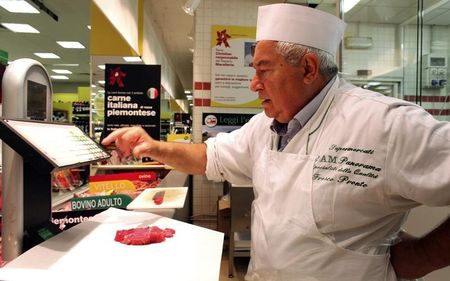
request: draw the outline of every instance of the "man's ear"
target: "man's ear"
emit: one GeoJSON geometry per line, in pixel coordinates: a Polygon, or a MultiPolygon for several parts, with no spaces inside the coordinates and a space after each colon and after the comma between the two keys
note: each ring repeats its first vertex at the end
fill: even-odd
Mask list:
{"type": "Polygon", "coordinates": [[[304,72],[304,83],[309,84],[310,84],[318,78],[319,74],[319,59],[316,54],[312,53],[308,53],[303,56],[301,64],[302,67],[304,72]]]}

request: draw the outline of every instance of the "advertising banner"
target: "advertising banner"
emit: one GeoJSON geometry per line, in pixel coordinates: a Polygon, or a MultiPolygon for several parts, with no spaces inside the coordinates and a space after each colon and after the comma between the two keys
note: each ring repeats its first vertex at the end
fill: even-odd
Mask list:
{"type": "Polygon", "coordinates": [[[104,128],[102,138],[106,137],[109,133],[118,128],[138,125],[144,128],[150,136],[156,139],[160,140],[160,91],[161,69],[160,65],[110,64],[105,64],[105,87],[104,128]]]}
{"type": "Polygon", "coordinates": [[[242,108],[246,107],[250,108],[261,107],[257,94],[251,92],[249,88],[251,80],[254,74],[254,69],[252,65],[253,54],[255,45],[256,27],[230,26],[212,26],[211,46],[212,50],[211,69],[211,106],[220,107],[238,107],[242,108]]]}

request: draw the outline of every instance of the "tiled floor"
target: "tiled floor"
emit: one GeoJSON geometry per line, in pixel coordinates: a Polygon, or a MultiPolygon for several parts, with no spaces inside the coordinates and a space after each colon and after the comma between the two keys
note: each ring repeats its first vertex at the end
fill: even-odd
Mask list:
{"type": "Polygon", "coordinates": [[[219,281],[244,281],[244,277],[247,270],[249,259],[248,257],[236,257],[234,262],[235,266],[235,274],[231,277],[229,276],[228,265],[228,255],[225,251],[222,258],[222,259],[220,271],[220,276],[219,281]]]}
{"type": "Polygon", "coordinates": [[[219,281],[244,281],[244,277],[247,270],[248,265],[249,261],[249,257],[235,257],[234,259],[235,271],[232,277],[229,276],[229,270],[228,265],[229,267],[228,250],[228,241],[224,242],[223,252],[220,271],[220,276],[219,281]]]}

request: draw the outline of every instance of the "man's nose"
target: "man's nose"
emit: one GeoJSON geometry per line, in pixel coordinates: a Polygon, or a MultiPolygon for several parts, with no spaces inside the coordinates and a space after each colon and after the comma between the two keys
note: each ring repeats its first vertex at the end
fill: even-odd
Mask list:
{"type": "Polygon", "coordinates": [[[259,91],[263,89],[263,85],[256,76],[256,74],[252,79],[250,85],[250,90],[254,92],[255,92],[259,91]]]}

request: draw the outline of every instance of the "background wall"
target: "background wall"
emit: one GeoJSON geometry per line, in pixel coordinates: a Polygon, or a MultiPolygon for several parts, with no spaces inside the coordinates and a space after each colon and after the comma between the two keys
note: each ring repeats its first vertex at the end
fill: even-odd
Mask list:
{"type": "MultiPolygon", "coordinates": [[[[194,142],[198,143],[202,142],[202,113],[258,113],[262,109],[240,108],[226,108],[210,107],[211,91],[211,30],[213,25],[256,26],[257,10],[258,6],[277,2],[275,1],[233,0],[222,1],[214,0],[203,0],[195,13],[195,36],[194,67],[194,85],[193,132],[193,138],[194,142]]],[[[216,204],[218,196],[222,195],[222,183],[216,183],[209,181],[204,176],[194,176],[194,202],[193,206],[194,222],[201,224],[208,224],[209,220],[211,226],[215,225],[216,211],[216,204]]]]}
{"type": "MultiPolygon", "coordinates": [[[[346,36],[365,37],[371,37],[373,40],[373,45],[367,49],[349,49],[344,47],[342,51],[343,57],[343,66],[341,70],[344,76],[348,79],[372,79],[398,81],[401,85],[400,92],[398,97],[412,102],[416,102],[417,66],[417,30],[415,25],[372,24],[356,23],[349,23],[345,35],[346,36]],[[372,75],[363,77],[357,75],[357,70],[370,70],[372,75]]],[[[419,100],[422,106],[432,114],[437,120],[450,121],[450,110],[449,85],[444,87],[431,89],[422,85],[421,92],[422,96],[419,100]]],[[[435,26],[425,25],[422,32],[423,36],[422,54],[437,54],[442,55],[448,58],[450,57],[450,41],[450,30],[448,26],[435,26]]]]}

